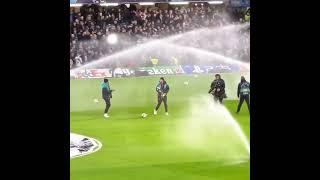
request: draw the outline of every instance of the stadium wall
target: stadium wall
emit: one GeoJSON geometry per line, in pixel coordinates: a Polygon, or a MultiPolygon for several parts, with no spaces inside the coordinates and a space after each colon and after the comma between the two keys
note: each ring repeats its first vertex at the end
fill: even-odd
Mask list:
{"type": "Polygon", "coordinates": [[[249,72],[249,67],[239,65],[235,64],[218,64],[214,65],[183,65],[161,66],[144,67],[128,68],[120,68],[122,67],[112,68],[93,69],[71,70],[70,78],[74,79],[89,79],[94,78],[92,79],[108,77],[110,78],[113,77],[119,77],[142,76],[165,75],[170,75],[193,74],[200,74],[223,73],[230,73],[245,72],[249,72]]]}

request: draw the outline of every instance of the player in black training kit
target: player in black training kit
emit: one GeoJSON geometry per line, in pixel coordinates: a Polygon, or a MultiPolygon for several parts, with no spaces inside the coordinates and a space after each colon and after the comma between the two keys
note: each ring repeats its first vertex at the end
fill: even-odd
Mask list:
{"type": "Polygon", "coordinates": [[[104,81],[101,86],[102,88],[102,97],[104,100],[106,104],[106,107],[104,113],[104,117],[107,118],[109,117],[108,112],[109,109],[111,105],[110,99],[112,98],[112,91],[110,87],[109,82],[107,78],[105,78],[104,81]]]}
{"type": "Polygon", "coordinates": [[[241,81],[238,85],[237,95],[240,99],[237,110],[237,113],[239,113],[242,105],[244,100],[245,101],[246,101],[249,112],[250,114],[250,105],[249,101],[250,97],[250,83],[246,81],[244,77],[242,75],[241,77],[241,81]]]}
{"type": "Polygon", "coordinates": [[[225,87],[225,83],[223,79],[222,80],[220,74],[216,74],[215,76],[215,80],[211,83],[210,89],[208,93],[212,94],[216,103],[217,102],[219,101],[222,105],[223,98],[226,98],[225,87]]]}
{"type": "Polygon", "coordinates": [[[158,114],[157,113],[157,109],[158,110],[163,100],[164,103],[166,115],[168,115],[168,110],[167,99],[167,95],[169,91],[169,86],[166,82],[163,77],[161,77],[159,83],[156,87],[156,90],[158,94],[158,103],[155,109],[154,110],[154,115],[158,114]]]}

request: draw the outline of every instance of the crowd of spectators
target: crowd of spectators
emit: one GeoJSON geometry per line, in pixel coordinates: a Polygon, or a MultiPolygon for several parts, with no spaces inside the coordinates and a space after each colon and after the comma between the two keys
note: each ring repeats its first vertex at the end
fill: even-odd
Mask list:
{"type": "MultiPolygon", "coordinates": [[[[70,68],[77,67],[90,61],[95,60],[141,42],[149,39],[162,38],[166,36],[187,32],[198,28],[222,26],[235,20],[229,19],[224,18],[223,14],[226,13],[224,8],[216,8],[213,6],[200,5],[191,7],[184,7],[184,6],[165,8],[145,7],[137,8],[134,5],[129,7],[122,5],[115,7],[104,7],[96,5],[86,6],[80,7],[80,12],[76,12],[75,9],[71,9],[70,18],[70,68]],[[111,33],[115,33],[126,38],[126,42],[115,45],[108,45],[104,39],[111,33]]],[[[249,33],[247,30],[243,36],[239,38],[240,45],[234,47],[239,48],[241,52],[236,54],[235,57],[248,62],[250,58],[249,33]]],[[[244,21],[237,10],[236,23],[244,21]]],[[[228,55],[228,51],[221,53],[228,55]]]]}

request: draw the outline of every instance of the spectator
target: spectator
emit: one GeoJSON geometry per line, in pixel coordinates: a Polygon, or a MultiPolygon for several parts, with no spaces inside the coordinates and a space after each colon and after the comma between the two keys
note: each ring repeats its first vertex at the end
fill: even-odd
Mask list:
{"type": "MultiPolygon", "coordinates": [[[[85,63],[99,58],[136,44],[142,43],[151,38],[160,38],[175,34],[186,32],[197,28],[219,26],[226,24],[226,20],[223,18],[222,13],[219,9],[208,6],[179,7],[164,9],[156,8],[150,9],[142,7],[141,9],[131,8],[126,8],[126,6],[110,7],[101,7],[96,4],[91,6],[84,6],[80,8],[80,12],[78,14],[71,8],[70,23],[70,67],[79,66],[85,63]],[[109,45],[104,42],[105,37],[112,33],[117,33],[128,39],[128,43],[119,45],[109,45]]],[[[219,41],[219,37],[208,37],[212,41],[204,42],[198,40],[192,42],[194,47],[205,47],[209,50],[213,50],[217,52],[247,61],[250,59],[249,32],[241,32],[242,35],[238,41],[234,42],[234,46],[231,50],[215,42],[219,41]],[[232,52],[241,52],[236,54],[232,52]]],[[[245,11],[231,9],[230,11],[235,15],[237,22],[241,19],[245,19],[244,15],[245,11]]],[[[179,58],[179,63],[183,63],[183,60],[179,58]]]]}
{"type": "Polygon", "coordinates": [[[80,67],[82,64],[82,57],[81,59],[80,55],[79,55],[75,57],[76,65],[78,67],[80,67]]]}

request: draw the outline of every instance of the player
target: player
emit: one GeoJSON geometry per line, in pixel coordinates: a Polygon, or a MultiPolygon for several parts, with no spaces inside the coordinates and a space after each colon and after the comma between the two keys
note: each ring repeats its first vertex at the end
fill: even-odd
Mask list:
{"type": "Polygon", "coordinates": [[[112,98],[112,91],[111,89],[107,78],[105,78],[104,81],[101,86],[102,88],[102,97],[104,100],[106,104],[106,107],[104,113],[104,117],[107,118],[109,117],[108,112],[109,109],[111,105],[110,99],[112,98]]]}
{"type": "Polygon", "coordinates": [[[158,94],[158,103],[155,109],[154,110],[154,115],[157,115],[157,111],[159,108],[163,100],[164,104],[166,115],[170,115],[168,113],[167,96],[167,95],[169,91],[169,86],[166,82],[163,77],[161,77],[159,83],[156,87],[156,90],[158,94]]]}
{"type": "Polygon", "coordinates": [[[250,96],[250,83],[246,81],[244,76],[241,76],[241,80],[239,84],[238,85],[237,95],[240,100],[238,105],[237,112],[236,111],[237,115],[240,111],[241,107],[243,103],[243,101],[246,101],[246,103],[250,114],[250,106],[249,102],[250,96]]]}
{"type": "Polygon", "coordinates": [[[219,101],[222,105],[223,98],[226,98],[225,87],[225,83],[223,79],[222,80],[220,74],[216,74],[215,76],[215,80],[211,83],[210,89],[208,93],[212,94],[214,98],[214,101],[217,102],[219,101]]]}

